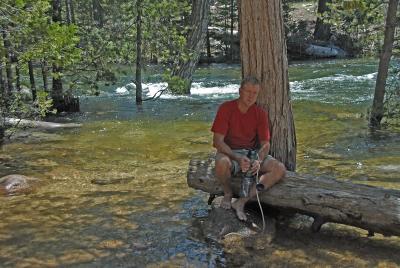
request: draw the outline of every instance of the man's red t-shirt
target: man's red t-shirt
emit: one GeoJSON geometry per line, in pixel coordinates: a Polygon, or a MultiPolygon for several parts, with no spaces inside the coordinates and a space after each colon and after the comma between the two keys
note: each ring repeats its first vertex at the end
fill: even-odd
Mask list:
{"type": "Polygon", "coordinates": [[[237,100],[224,102],[219,108],[211,129],[212,132],[221,134],[225,136],[224,141],[231,149],[253,149],[262,141],[270,141],[270,136],[268,118],[267,113],[260,107],[255,104],[250,107],[246,113],[242,113],[239,109],[237,100]]]}

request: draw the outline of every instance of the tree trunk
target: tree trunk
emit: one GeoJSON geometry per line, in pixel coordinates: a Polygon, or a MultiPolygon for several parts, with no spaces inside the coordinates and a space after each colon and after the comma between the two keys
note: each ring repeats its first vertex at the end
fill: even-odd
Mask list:
{"type": "Polygon", "coordinates": [[[5,129],[3,125],[1,123],[0,126],[0,146],[4,143],[5,131],[5,129]]]}
{"type": "MultiPolygon", "coordinates": [[[[303,176],[292,172],[288,172],[287,176],[279,183],[275,185],[266,192],[261,192],[259,196],[261,202],[265,204],[281,210],[296,212],[314,217],[314,223],[312,227],[313,231],[318,231],[323,223],[329,222],[340,223],[354,226],[386,235],[395,235],[400,236],[400,216],[399,212],[400,202],[400,191],[384,189],[365,185],[355,184],[345,181],[339,181],[331,179],[303,176]]],[[[215,178],[215,171],[214,155],[205,160],[192,159],[189,164],[189,168],[187,176],[187,182],[190,187],[204,191],[214,195],[223,195],[223,190],[215,178]]],[[[231,183],[234,194],[238,195],[242,178],[234,177],[231,183]]]]}
{"type": "Polygon", "coordinates": [[[101,5],[100,0],[92,0],[93,18],[94,22],[97,27],[102,28],[104,24],[104,11],[102,6],[101,5]]]}
{"type": "Polygon", "coordinates": [[[199,60],[200,54],[204,46],[209,20],[209,0],[192,0],[192,7],[191,18],[190,22],[191,28],[188,37],[186,47],[190,54],[189,60],[184,61],[180,62],[179,66],[173,71],[172,75],[176,76],[185,81],[185,85],[184,94],[190,94],[190,89],[192,81],[192,77],[196,66],[199,60]]]}
{"type": "Polygon", "coordinates": [[[76,23],[75,14],[74,8],[74,4],[73,0],[66,0],[69,2],[69,6],[71,17],[71,21],[74,25],[76,23]]]}
{"type": "Polygon", "coordinates": [[[4,141],[5,129],[5,121],[4,123],[5,118],[3,116],[4,113],[3,108],[4,110],[6,107],[6,88],[5,81],[3,75],[3,63],[4,62],[0,61],[0,111],[1,109],[3,112],[1,113],[0,114],[0,148],[4,141]]]}
{"type": "Polygon", "coordinates": [[[206,42],[207,58],[207,63],[210,64],[212,59],[211,52],[210,36],[208,27],[207,26],[206,38],[206,42]]]}
{"type": "Polygon", "coordinates": [[[16,81],[16,89],[18,92],[21,91],[21,83],[20,79],[21,81],[20,72],[20,67],[18,63],[15,65],[16,81]]]}
{"type": "Polygon", "coordinates": [[[233,48],[233,44],[234,36],[233,38],[234,22],[234,2],[235,1],[231,0],[230,5],[230,61],[233,62],[234,58],[233,48]]]}
{"type": "MultiPolygon", "coordinates": [[[[53,100],[53,107],[57,109],[59,113],[60,112],[62,111],[63,101],[63,89],[61,77],[62,73],[62,68],[55,63],[53,63],[52,66],[52,86],[51,97],[53,100]]],[[[52,5],[52,19],[54,23],[60,23],[60,25],[62,21],[61,12],[62,11],[61,4],[61,0],[53,0],[52,5]]]]}
{"type": "Polygon", "coordinates": [[[53,64],[52,67],[52,77],[53,75],[52,82],[52,86],[51,97],[53,100],[53,104],[56,109],[61,108],[61,107],[63,100],[63,87],[61,78],[62,72],[62,68],[57,65],[58,64],[53,64]]]}
{"type": "Polygon", "coordinates": [[[12,57],[11,46],[10,42],[8,38],[8,35],[6,30],[4,30],[3,33],[3,40],[4,48],[6,56],[6,68],[7,90],[7,94],[10,95],[14,88],[13,87],[13,82],[12,63],[12,57]]]}
{"type": "Polygon", "coordinates": [[[142,30],[141,26],[142,18],[142,0],[137,0],[136,6],[137,8],[137,19],[136,24],[137,28],[136,33],[137,31],[137,38],[136,43],[137,47],[136,56],[136,77],[135,81],[136,87],[136,104],[142,104],[142,80],[141,76],[142,66],[142,54],[141,50],[142,42],[142,30]]]}
{"type": "Polygon", "coordinates": [[[75,24],[74,10],[73,5],[73,0],[65,0],[66,14],[66,18],[67,24],[75,24]]]}
{"type": "MultiPolygon", "coordinates": [[[[6,90],[6,86],[3,74],[3,62],[0,61],[0,96],[4,96],[2,95],[5,94],[6,90]]],[[[1,106],[1,101],[0,104],[1,106]]]]}
{"type": "Polygon", "coordinates": [[[228,22],[228,18],[229,14],[228,9],[228,5],[226,2],[224,8],[226,12],[226,14],[224,16],[224,27],[223,32],[224,40],[223,40],[225,47],[225,60],[228,60],[229,58],[229,47],[228,45],[229,41],[227,37],[228,22]]]}
{"type": "MultiPolygon", "coordinates": [[[[325,41],[329,41],[329,40],[331,36],[331,25],[327,23],[324,23],[322,19],[318,16],[316,23],[314,33],[314,39],[317,40],[325,41]]],[[[325,12],[329,12],[329,8],[327,4],[332,2],[332,0],[319,0],[318,3],[318,8],[317,12],[319,16],[323,15],[325,12]]]]}
{"type": "Polygon", "coordinates": [[[59,22],[61,25],[62,21],[62,15],[61,13],[62,9],[61,0],[52,0],[52,21],[55,22],[59,22]]]}
{"type": "Polygon", "coordinates": [[[35,82],[34,72],[32,60],[29,60],[28,62],[28,66],[30,82],[32,95],[32,101],[35,102],[37,97],[36,87],[35,82]]]}
{"type": "Polygon", "coordinates": [[[388,6],[386,21],[385,34],[383,48],[380,58],[376,83],[373,104],[370,119],[370,125],[374,127],[378,127],[383,117],[384,111],[384,107],[383,103],[384,101],[386,81],[387,77],[390,60],[392,53],[396,23],[396,16],[399,0],[390,0],[388,6]]]}
{"type": "Polygon", "coordinates": [[[46,61],[42,61],[41,66],[42,75],[43,85],[43,90],[46,92],[48,92],[48,86],[47,75],[48,77],[47,73],[48,73],[47,63],[46,61]]]}
{"type": "Polygon", "coordinates": [[[294,171],[296,166],[296,140],[294,123],[289,95],[289,88],[287,56],[282,13],[282,5],[281,0],[254,0],[250,1],[240,1],[239,9],[240,25],[239,23],[240,35],[240,43],[242,67],[242,76],[246,77],[250,75],[257,77],[261,81],[262,90],[259,95],[257,103],[269,113],[270,128],[272,136],[271,141],[271,149],[270,154],[285,164],[288,170],[294,171]]]}

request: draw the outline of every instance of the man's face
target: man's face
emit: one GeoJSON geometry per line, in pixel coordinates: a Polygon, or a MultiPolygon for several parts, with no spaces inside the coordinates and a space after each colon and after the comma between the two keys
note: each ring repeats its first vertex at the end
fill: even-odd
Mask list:
{"type": "Polygon", "coordinates": [[[260,85],[254,85],[250,83],[246,84],[239,90],[239,100],[249,107],[255,103],[260,90],[260,85]]]}

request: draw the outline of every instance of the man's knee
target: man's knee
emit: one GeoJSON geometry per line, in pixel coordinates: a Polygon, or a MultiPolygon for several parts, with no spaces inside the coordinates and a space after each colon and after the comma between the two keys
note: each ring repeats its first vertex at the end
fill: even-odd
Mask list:
{"type": "Polygon", "coordinates": [[[279,180],[280,180],[284,178],[286,174],[286,168],[284,164],[278,161],[276,161],[275,167],[277,175],[278,173],[279,180]]]}
{"type": "Polygon", "coordinates": [[[276,174],[278,180],[280,180],[285,177],[286,173],[286,168],[284,164],[277,160],[272,160],[271,167],[272,165],[271,171],[276,174]]]}
{"type": "Polygon", "coordinates": [[[216,171],[217,173],[222,172],[226,173],[227,172],[229,171],[230,172],[232,165],[232,163],[229,157],[226,155],[219,153],[218,153],[216,158],[215,165],[216,171]]]}

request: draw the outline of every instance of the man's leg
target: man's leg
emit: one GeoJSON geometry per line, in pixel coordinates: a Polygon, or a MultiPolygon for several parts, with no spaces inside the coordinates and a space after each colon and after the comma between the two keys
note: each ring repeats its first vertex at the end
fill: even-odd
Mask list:
{"type": "MultiPolygon", "coordinates": [[[[285,176],[286,170],[285,166],[282,163],[275,159],[267,159],[261,164],[260,173],[264,173],[260,178],[260,183],[262,183],[266,189],[271,187],[285,176]]],[[[237,216],[241,220],[248,220],[244,212],[244,207],[248,200],[256,196],[256,189],[254,184],[250,193],[250,196],[245,198],[240,198],[231,205],[236,211],[237,216]]]]}
{"type": "Polygon", "coordinates": [[[260,168],[260,173],[263,174],[260,178],[259,182],[264,185],[265,188],[267,189],[271,187],[279,181],[285,176],[286,172],[286,167],[279,161],[273,158],[272,159],[266,158],[268,159],[264,160],[260,168]]]}
{"type": "MultiPolygon", "coordinates": [[[[232,204],[232,207],[236,212],[237,217],[241,220],[246,221],[247,219],[247,217],[244,211],[244,207],[248,200],[250,200],[251,197],[247,197],[241,197],[232,204]]],[[[251,192],[251,196],[252,196],[253,192],[255,197],[255,189],[256,191],[255,184],[252,188],[251,192]]]]}
{"type": "Polygon", "coordinates": [[[217,153],[216,155],[215,166],[216,176],[221,185],[222,185],[224,193],[224,197],[222,203],[221,202],[221,207],[225,209],[230,209],[231,207],[232,192],[231,185],[231,171],[232,163],[229,157],[226,155],[222,153],[217,153]]]}

